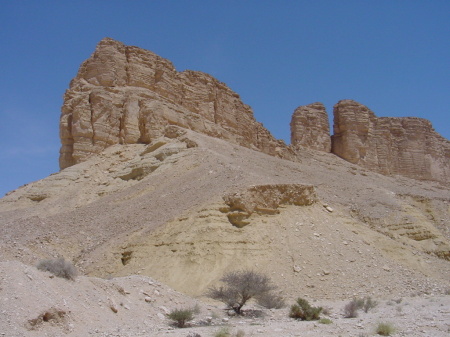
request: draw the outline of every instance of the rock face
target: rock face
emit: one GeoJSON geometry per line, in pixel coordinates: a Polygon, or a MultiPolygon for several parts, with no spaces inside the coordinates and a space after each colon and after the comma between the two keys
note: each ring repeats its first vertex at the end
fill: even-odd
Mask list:
{"type": "Polygon", "coordinates": [[[154,139],[164,135],[165,126],[176,125],[270,154],[289,159],[294,159],[295,155],[283,142],[275,139],[263,125],[255,120],[251,108],[240,100],[240,97],[223,83],[202,72],[190,71],[177,72],[171,62],[149,51],[123,44],[105,37],[98,45],[92,56],[82,64],[76,77],[70,82],[70,87],[65,93],[60,122],[60,135],[62,146],[60,152],[60,168],[62,169],[83,161],[92,154],[98,153],[110,145],[117,144],[149,143],[154,139]]]}
{"type": "Polygon", "coordinates": [[[450,181],[450,142],[434,131],[430,122],[424,119],[411,117],[403,118],[389,118],[385,117],[379,118],[367,107],[352,100],[342,100],[334,106],[334,134],[332,138],[332,152],[342,158],[350,162],[380,173],[388,175],[397,174],[417,179],[435,180],[445,182],[450,181]]]}
{"type": "Polygon", "coordinates": [[[322,103],[317,102],[312,104],[298,107],[294,112],[290,123],[291,131],[291,144],[296,148],[301,147],[305,147],[321,151],[330,152],[331,148],[330,130],[328,116],[325,108],[322,103]]]}
{"type": "Polygon", "coordinates": [[[428,120],[416,118],[378,118],[367,107],[350,100],[339,101],[334,110],[334,134],[330,139],[327,113],[322,103],[315,103],[297,108],[292,116],[291,127],[291,147],[280,140],[276,140],[264,126],[255,120],[251,108],[242,102],[239,96],[223,83],[205,73],[193,71],[177,72],[171,62],[149,51],[123,44],[105,37],[98,45],[91,57],[83,63],[65,94],[60,121],[60,136],[62,145],[60,152],[60,168],[63,169],[86,160],[90,155],[99,153],[113,144],[148,144],[162,136],[169,136],[171,126],[179,126],[274,156],[297,161],[300,155],[292,149],[308,148],[333,153],[350,162],[387,175],[398,174],[413,178],[448,182],[450,178],[450,143],[434,131],[428,120]]]}

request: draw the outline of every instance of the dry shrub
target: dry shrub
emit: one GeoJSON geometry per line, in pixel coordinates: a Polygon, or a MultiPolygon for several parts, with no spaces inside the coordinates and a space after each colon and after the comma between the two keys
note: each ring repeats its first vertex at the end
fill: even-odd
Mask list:
{"type": "Polygon", "coordinates": [[[257,297],[257,303],[262,306],[268,309],[280,309],[286,306],[285,302],[282,296],[275,294],[272,292],[268,292],[257,297]]]}
{"type": "Polygon", "coordinates": [[[58,277],[64,278],[70,280],[74,280],[77,275],[77,271],[75,267],[72,263],[67,261],[63,258],[59,258],[57,259],[53,259],[43,260],[38,263],[37,268],[38,269],[43,271],[47,271],[58,277]]]}
{"type": "Polygon", "coordinates": [[[270,279],[266,275],[249,270],[244,270],[242,271],[234,271],[226,274],[219,280],[226,285],[225,286],[217,287],[212,287],[207,291],[206,296],[223,302],[231,309],[235,311],[237,315],[242,315],[242,308],[250,299],[262,297],[276,288],[271,283],[270,279]]]}

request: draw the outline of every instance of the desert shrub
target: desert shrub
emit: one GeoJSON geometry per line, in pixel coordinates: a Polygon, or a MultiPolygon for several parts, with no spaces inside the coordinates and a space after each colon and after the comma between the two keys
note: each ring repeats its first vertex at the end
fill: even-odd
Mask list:
{"type": "Polygon", "coordinates": [[[371,299],[373,298],[370,297],[366,297],[362,299],[359,299],[355,298],[347,304],[344,308],[344,317],[347,318],[356,318],[358,315],[358,310],[363,309],[366,313],[377,305],[377,302],[371,299]]]}
{"type": "Polygon", "coordinates": [[[214,337],[243,337],[245,336],[245,332],[243,330],[239,330],[234,334],[231,332],[230,331],[228,327],[223,327],[217,331],[216,332],[214,335],[214,337]]]}
{"type": "Polygon", "coordinates": [[[356,312],[360,309],[356,300],[354,299],[344,306],[344,317],[347,318],[355,318],[358,316],[358,312],[356,312]]]}
{"type": "Polygon", "coordinates": [[[307,300],[300,298],[297,299],[297,304],[292,305],[291,308],[290,312],[289,317],[297,319],[309,321],[314,320],[318,320],[322,309],[321,307],[312,307],[307,300]]]}
{"type": "Polygon", "coordinates": [[[223,327],[219,329],[214,335],[214,337],[228,337],[232,336],[230,334],[229,328],[225,327],[223,327]]]}
{"type": "Polygon", "coordinates": [[[285,302],[282,296],[275,294],[272,292],[268,292],[257,297],[257,303],[262,306],[268,309],[280,309],[286,306],[285,302]]]}
{"type": "Polygon", "coordinates": [[[395,330],[392,324],[388,323],[379,323],[376,328],[376,333],[383,336],[389,336],[395,332],[395,330]]]}
{"type": "Polygon", "coordinates": [[[221,301],[227,305],[229,309],[234,310],[236,314],[241,315],[242,313],[242,308],[250,299],[255,298],[262,297],[276,288],[271,283],[270,278],[263,274],[248,270],[244,270],[242,271],[234,271],[226,274],[219,280],[226,285],[225,286],[215,287],[210,287],[205,296],[221,301]]]}
{"type": "Polygon", "coordinates": [[[370,297],[366,297],[364,300],[362,308],[366,314],[370,309],[371,309],[375,307],[378,303],[375,301],[370,297]]]}
{"type": "Polygon", "coordinates": [[[77,277],[77,272],[76,268],[72,263],[67,261],[63,258],[57,258],[59,259],[54,259],[42,260],[37,264],[37,268],[43,271],[47,271],[58,277],[64,278],[69,280],[73,280],[77,277]]]}
{"type": "Polygon", "coordinates": [[[323,307],[322,310],[322,314],[329,316],[331,315],[332,311],[333,310],[329,307],[323,307]]]}
{"type": "Polygon", "coordinates": [[[168,315],[168,317],[176,323],[177,327],[182,328],[186,327],[186,323],[194,318],[194,314],[192,309],[176,309],[171,311],[168,315]]]}
{"type": "Polygon", "coordinates": [[[332,320],[331,320],[327,318],[323,318],[318,321],[318,322],[322,324],[332,324],[332,320]]]}

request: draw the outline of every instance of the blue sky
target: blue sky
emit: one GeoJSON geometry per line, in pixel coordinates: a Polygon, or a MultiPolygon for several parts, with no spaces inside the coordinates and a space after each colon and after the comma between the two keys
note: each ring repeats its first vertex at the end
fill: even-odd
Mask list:
{"type": "Polygon", "coordinates": [[[295,107],[318,101],[324,103],[330,115],[333,105],[341,99],[353,99],[368,106],[378,116],[415,116],[429,119],[440,134],[449,139],[450,73],[450,0],[418,1],[375,0],[255,1],[142,0],[12,1],[2,0],[0,4],[0,70],[0,197],[10,190],[58,171],[59,143],[58,125],[63,94],[83,61],[94,51],[96,43],[105,36],[150,50],[172,61],[179,71],[189,69],[207,72],[224,82],[240,95],[244,102],[252,107],[257,118],[277,137],[289,142],[289,123],[295,107]]]}

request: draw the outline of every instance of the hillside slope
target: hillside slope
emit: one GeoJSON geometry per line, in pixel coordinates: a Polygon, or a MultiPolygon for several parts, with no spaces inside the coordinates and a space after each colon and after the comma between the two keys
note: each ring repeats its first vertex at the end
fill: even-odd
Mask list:
{"type": "Polygon", "coordinates": [[[100,154],[40,181],[19,188],[0,200],[0,243],[2,247],[0,260],[17,260],[34,265],[39,259],[61,255],[73,261],[83,273],[104,278],[137,274],[150,276],[178,290],[191,295],[200,295],[226,271],[245,267],[258,269],[270,274],[286,295],[297,296],[301,294],[318,298],[348,298],[356,294],[406,294],[445,289],[450,278],[449,245],[450,192],[446,186],[398,177],[387,177],[358,167],[327,153],[304,150],[301,163],[284,160],[171,125],[165,135],[149,144],[114,145],[100,154]]]}

